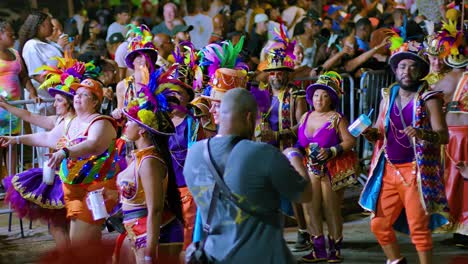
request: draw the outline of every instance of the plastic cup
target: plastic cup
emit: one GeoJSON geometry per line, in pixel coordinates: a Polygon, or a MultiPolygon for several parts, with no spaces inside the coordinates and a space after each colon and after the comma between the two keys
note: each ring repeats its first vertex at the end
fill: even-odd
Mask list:
{"type": "Polygon", "coordinates": [[[349,133],[355,137],[357,137],[364,131],[372,125],[372,122],[368,116],[364,114],[361,114],[358,119],[355,120],[348,128],[349,133]]]}
{"type": "Polygon", "coordinates": [[[102,189],[98,190],[96,190],[89,193],[87,198],[86,200],[88,207],[92,212],[94,221],[95,220],[99,220],[100,219],[107,218],[109,215],[106,209],[106,208],[102,192],[102,189]]]}
{"type": "Polygon", "coordinates": [[[48,166],[48,160],[47,160],[43,162],[43,183],[47,184],[48,185],[53,185],[55,178],[55,169],[48,166]]]}

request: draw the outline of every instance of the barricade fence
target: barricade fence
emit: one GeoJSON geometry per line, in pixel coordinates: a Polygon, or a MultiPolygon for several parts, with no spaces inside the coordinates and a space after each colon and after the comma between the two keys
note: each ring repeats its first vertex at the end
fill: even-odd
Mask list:
{"type": "MultiPolygon", "coordinates": [[[[2,171],[1,180],[7,176],[22,172],[27,169],[34,167],[40,167],[43,165],[39,162],[40,160],[38,154],[38,148],[21,145],[9,145],[6,160],[3,160],[3,155],[0,161],[0,167],[6,166],[7,175],[3,175],[3,168],[2,171]]],[[[19,125],[21,128],[20,133],[14,135],[11,133],[14,129],[12,120],[13,116],[10,112],[9,117],[9,132],[8,136],[17,136],[27,134],[27,130],[31,130],[27,126],[26,122],[20,119],[19,120],[19,125]]],[[[26,109],[26,105],[35,105],[35,100],[18,100],[7,102],[10,104],[19,108],[26,109]]],[[[9,203],[8,208],[0,210],[0,214],[9,214],[8,231],[11,231],[12,217],[13,212],[9,203]]],[[[54,102],[54,98],[46,98],[48,99],[43,99],[41,104],[50,105],[54,102]]],[[[35,114],[46,116],[47,112],[46,106],[36,113],[35,114]]],[[[22,238],[24,235],[22,219],[19,219],[21,235],[22,238]]],[[[32,223],[30,220],[29,224],[29,228],[32,229],[32,223]]]]}

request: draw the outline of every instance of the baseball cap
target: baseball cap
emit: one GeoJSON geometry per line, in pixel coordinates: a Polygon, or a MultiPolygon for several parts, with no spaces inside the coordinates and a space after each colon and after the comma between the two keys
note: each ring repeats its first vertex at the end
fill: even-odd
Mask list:
{"type": "Polygon", "coordinates": [[[113,33],[109,38],[108,42],[111,44],[119,43],[124,41],[125,40],[123,34],[119,32],[115,32],[117,33],[113,33]]]}
{"type": "Polygon", "coordinates": [[[255,15],[254,22],[255,23],[265,22],[269,20],[268,16],[265,14],[262,13],[260,14],[255,15]]]}
{"type": "Polygon", "coordinates": [[[191,25],[176,25],[172,31],[172,34],[170,35],[175,36],[177,33],[182,32],[189,32],[195,28],[191,25]]]}

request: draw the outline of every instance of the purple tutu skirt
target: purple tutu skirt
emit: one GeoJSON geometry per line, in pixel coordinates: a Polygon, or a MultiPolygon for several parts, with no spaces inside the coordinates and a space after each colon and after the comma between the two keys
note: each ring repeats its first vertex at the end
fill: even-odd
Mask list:
{"type": "Polygon", "coordinates": [[[51,185],[43,184],[42,177],[43,172],[41,168],[34,168],[6,178],[3,180],[3,184],[6,190],[5,201],[10,203],[12,208],[19,217],[21,218],[25,217],[34,220],[38,219],[58,225],[66,223],[66,211],[64,203],[62,184],[60,178],[56,173],[54,183],[51,185]]]}

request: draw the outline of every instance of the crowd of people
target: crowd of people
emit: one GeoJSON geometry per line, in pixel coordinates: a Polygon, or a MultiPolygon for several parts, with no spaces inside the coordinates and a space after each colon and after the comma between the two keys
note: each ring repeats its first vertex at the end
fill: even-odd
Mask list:
{"type": "Polygon", "coordinates": [[[359,204],[372,215],[370,227],[390,264],[407,263],[398,246],[395,230],[408,233],[422,263],[432,263],[432,231],[452,232],[460,245],[467,246],[468,227],[466,190],[468,143],[467,75],[468,57],[464,6],[457,2],[440,4],[439,9],[427,9],[422,1],[328,1],[319,5],[310,1],[250,1],[245,5],[239,1],[167,1],[155,6],[149,1],[142,1],[139,10],[126,5],[113,7],[115,21],[107,24],[95,13],[82,9],[63,23],[44,11],[34,10],[28,15],[17,34],[9,21],[0,19],[0,136],[1,163],[12,173],[1,181],[8,201],[19,216],[48,222],[59,251],[101,240],[102,226],[120,232],[111,257],[114,263],[297,263],[283,237],[284,214],[296,220],[298,229],[293,251],[305,251],[301,262],[343,262],[343,221],[341,211],[346,188],[357,183],[358,174],[362,169],[356,147],[357,138],[361,136],[373,144],[373,155],[359,204]],[[342,109],[343,72],[356,79],[369,69],[391,71],[396,77],[395,83],[381,89],[381,102],[375,123],[357,132],[350,130],[349,114],[342,109]],[[20,144],[36,146],[39,167],[16,173],[16,147],[20,144]],[[35,100],[25,110],[9,103],[20,99],[24,87],[24,98],[35,100]],[[23,134],[20,119],[31,125],[31,134],[23,134]],[[44,180],[49,168],[54,172],[52,183],[44,180]],[[44,98],[55,99],[53,104],[44,102],[44,98]],[[5,153],[13,158],[4,162],[5,153]],[[300,78],[308,80],[300,86],[300,78]]]}

